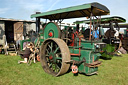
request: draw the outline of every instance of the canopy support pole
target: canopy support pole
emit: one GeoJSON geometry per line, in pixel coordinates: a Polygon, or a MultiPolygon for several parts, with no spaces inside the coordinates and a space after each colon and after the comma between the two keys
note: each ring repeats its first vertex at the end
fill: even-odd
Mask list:
{"type": "Polygon", "coordinates": [[[91,40],[91,31],[92,19],[91,20],[92,16],[92,12],[91,14],[90,19],[90,31],[89,40],[91,40]]]}

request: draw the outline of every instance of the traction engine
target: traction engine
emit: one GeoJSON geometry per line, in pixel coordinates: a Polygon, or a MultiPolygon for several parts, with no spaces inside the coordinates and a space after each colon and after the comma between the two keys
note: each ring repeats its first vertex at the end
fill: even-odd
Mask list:
{"type": "Polygon", "coordinates": [[[41,60],[42,66],[45,71],[46,72],[55,76],[57,76],[61,75],[65,73],[71,68],[73,73],[77,73],[77,72],[81,73],[85,73],[87,75],[91,75],[97,73],[98,69],[98,67],[101,63],[101,62],[97,60],[100,58],[98,57],[102,55],[99,53],[105,45],[105,44],[100,41],[88,41],[83,40],[80,36],[79,38],[78,31],[76,30],[74,31],[75,27],[74,29],[71,29],[71,27],[68,27],[64,30],[60,30],[59,26],[55,23],[54,22],[50,22],[45,25],[43,32],[44,41],[41,47],[41,60]]]}

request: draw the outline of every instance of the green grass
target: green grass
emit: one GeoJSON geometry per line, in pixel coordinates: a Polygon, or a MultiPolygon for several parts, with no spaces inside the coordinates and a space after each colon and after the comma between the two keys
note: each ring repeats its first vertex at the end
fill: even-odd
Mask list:
{"type": "Polygon", "coordinates": [[[99,68],[98,75],[88,76],[86,76],[82,74],[78,74],[78,76],[75,76],[70,72],[58,77],[54,77],[44,72],[41,66],[40,62],[35,63],[37,64],[31,64],[33,65],[29,66],[26,64],[18,64],[17,61],[20,60],[21,60],[19,56],[10,56],[0,55],[0,85],[128,85],[128,54],[124,55],[122,56],[124,57],[114,57],[110,60],[104,60],[100,59],[100,61],[103,61],[101,66],[99,68]]]}

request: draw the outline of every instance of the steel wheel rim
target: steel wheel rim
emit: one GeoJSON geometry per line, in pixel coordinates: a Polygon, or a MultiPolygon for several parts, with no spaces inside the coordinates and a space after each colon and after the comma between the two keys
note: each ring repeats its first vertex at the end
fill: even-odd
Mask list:
{"type": "Polygon", "coordinates": [[[65,61],[70,60],[70,53],[68,48],[68,51],[67,49],[68,47],[66,48],[67,52],[68,53],[63,52],[62,48],[63,49],[60,45],[60,43],[58,44],[58,41],[62,41],[63,43],[61,43],[61,44],[65,43],[63,40],[59,39],[51,38],[53,39],[48,40],[48,43],[46,39],[46,43],[45,41],[41,48],[42,52],[41,53],[41,60],[42,66],[45,72],[46,72],[53,75],[54,76],[58,76],[63,74],[66,73],[69,68],[70,65],[65,63],[65,61]],[[64,58],[65,55],[67,58],[64,58]],[[44,50],[45,49],[47,50],[44,50]]]}

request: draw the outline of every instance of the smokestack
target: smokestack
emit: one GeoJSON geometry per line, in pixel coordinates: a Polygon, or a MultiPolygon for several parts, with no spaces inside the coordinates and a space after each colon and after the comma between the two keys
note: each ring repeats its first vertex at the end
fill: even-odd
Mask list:
{"type": "Polygon", "coordinates": [[[36,12],[36,14],[40,14],[42,12],[36,12]]]}
{"type": "Polygon", "coordinates": [[[40,18],[36,18],[36,33],[38,34],[40,30],[40,18]]]}

